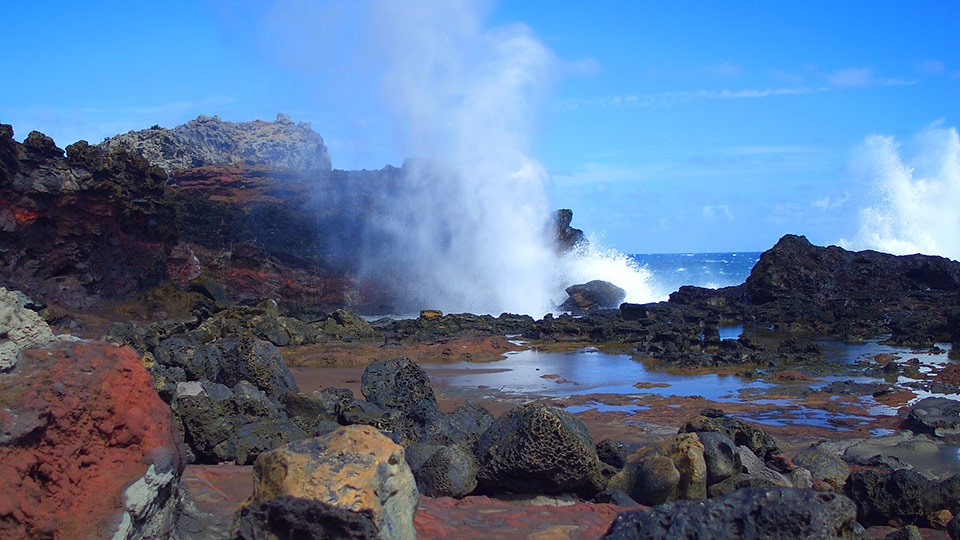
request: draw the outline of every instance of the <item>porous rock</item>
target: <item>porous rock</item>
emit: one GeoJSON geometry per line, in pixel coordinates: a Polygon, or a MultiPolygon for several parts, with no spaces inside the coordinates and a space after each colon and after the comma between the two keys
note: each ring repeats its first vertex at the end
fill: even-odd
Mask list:
{"type": "Polygon", "coordinates": [[[482,487],[500,492],[552,494],[579,491],[591,495],[601,489],[600,462],[586,426],[566,411],[540,404],[529,404],[514,408],[497,418],[478,440],[475,449],[479,464],[478,481],[482,487]]]}
{"type": "Polygon", "coordinates": [[[790,488],[762,489],[750,488],[739,490],[725,496],[707,500],[669,502],[647,510],[638,510],[621,513],[614,522],[605,538],[621,540],[654,539],[747,538],[834,539],[853,538],[856,513],[855,505],[843,495],[790,488]]]}
{"type": "Polygon", "coordinates": [[[379,530],[380,538],[411,539],[415,537],[413,518],[417,503],[418,493],[415,480],[404,458],[403,449],[374,428],[367,426],[344,426],[326,435],[294,442],[260,456],[254,466],[255,482],[250,504],[260,504],[280,496],[290,496],[318,501],[354,512],[369,512],[379,530]]]}
{"type": "Polygon", "coordinates": [[[477,475],[478,465],[475,457],[470,449],[462,445],[439,447],[415,472],[418,488],[421,494],[432,497],[448,497],[461,498],[473,492],[477,485],[477,475]]]}
{"type": "Polygon", "coordinates": [[[126,538],[163,537],[174,533],[177,508],[183,495],[178,484],[183,468],[182,452],[170,410],[153,389],[150,377],[133,350],[103,343],[74,341],[25,350],[13,371],[0,377],[0,485],[0,537],[11,539],[45,537],[74,538],[126,538]]]}
{"type": "Polygon", "coordinates": [[[157,126],[147,130],[133,131],[106,139],[99,147],[106,149],[123,149],[141,154],[153,164],[169,171],[212,165],[240,165],[257,164],[279,169],[330,171],[331,165],[323,139],[305,123],[294,124],[288,115],[279,113],[275,122],[257,120],[250,122],[236,122],[223,121],[217,116],[201,116],[173,129],[167,129],[157,126]]]}
{"type": "Polygon", "coordinates": [[[368,401],[384,409],[399,409],[405,411],[410,409],[418,402],[425,399],[436,403],[436,398],[426,374],[421,367],[408,358],[394,359],[374,362],[367,366],[361,378],[361,392],[368,401]]]}

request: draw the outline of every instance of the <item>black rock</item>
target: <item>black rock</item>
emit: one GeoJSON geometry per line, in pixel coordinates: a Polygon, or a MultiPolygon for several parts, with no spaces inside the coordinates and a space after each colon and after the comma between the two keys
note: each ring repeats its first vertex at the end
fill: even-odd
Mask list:
{"type": "Polygon", "coordinates": [[[569,296],[558,308],[572,313],[579,313],[602,309],[618,309],[626,296],[626,292],[621,288],[609,282],[600,280],[594,280],[584,284],[573,285],[564,289],[569,296]]]}
{"type": "Polygon", "coordinates": [[[475,449],[479,464],[478,480],[483,488],[498,492],[553,494],[575,492],[591,495],[601,490],[600,462],[586,426],[566,411],[538,404],[530,404],[514,408],[495,420],[478,441],[475,449]]]}
{"type": "Polygon", "coordinates": [[[679,429],[679,433],[722,432],[738,446],[744,446],[748,448],[762,460],[766,460],[774,454],[780,453],[777,443],[771,436],[761,429],[734,418],[724,416],[720,417],[709,417],[701,415],[689,421],[679,429]]]}
{"type": "Polygon", "coordinates": [[[367,366],[361,378],[361,392],[368,401],[384,409],[398,409],[405,412],[410,409],[421,400],[436,402],[436,398],[426,374],[421,367],[408,358],[394,359],[374,362],[367,366]]]}
{"type": "Polygon", "coordinates": [[[440,447],[426,460],[415,474],[418,488],[421,494],[431,497],[446,497],[461,498],[473,492],[477,485],[477,477],[478,465],[475,457],[470,449],[461,445],[440,447]]]}
{"type": "Polygon", "coordinates": [[[926,525],[927,515],[946,508],[956,515],[960,510],[960,474],[943,479],[930,479],[915,470],[899,469],[888,473],[871,470],[862,470],[851,473],[846,485],[846,493],[856,503],[858,519],[863,525],[886,525],[892,518],[907,524],[926,525]]]}
{"type": "Polygon", "coordinates": [[[940,437],[951,436],[960,437],[960,401],[953,399],[938,397],[928,397],[916,403],[910,411],[905,422],[905,427],[916,433],[925,433],[940,437]]]}
{"type": "Polygon", "coordinates": [[[355,512],[336,507],[316,500],[285,496],[280,496],[255,506],[248,505],[241,508],[234,527],[234,540],[260,540],[274,538],[367,540],[379,538],[379,531],[370,512],[355,512]]]}
{"type": "Polygon", "coordinates": [[[823,493],[792,488],[764,489],[749,488],[739,490],[725,496],[707,500],[669,502],[650,509],[625,512],[616,518],[605,538],[622,540],[655,539],[754,538],[782,538],[819,540],[829,538],[852,538],[856,516],[854,504],[848,498],[832,493],[823,493]]]}

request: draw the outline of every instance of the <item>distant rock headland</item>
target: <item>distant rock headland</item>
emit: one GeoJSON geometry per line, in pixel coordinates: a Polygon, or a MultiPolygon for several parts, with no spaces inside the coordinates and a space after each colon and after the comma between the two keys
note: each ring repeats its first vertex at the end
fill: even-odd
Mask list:
{"type": "Polygon", "coordinates": [[[280,113],[274,123],[259,120],[238,123],[221,120],[219,116],[203,116],[171,129],[155,126],[147,130],[133,131],[105,139],[99,146],[107,151],[122,149],[141,155],[151,163],[167,172],[207,166],[253,166],[296,171],[331,171],[331,161],[322,137],[312,130],[309,123],[294,123],[288,115],[280,113]]]}

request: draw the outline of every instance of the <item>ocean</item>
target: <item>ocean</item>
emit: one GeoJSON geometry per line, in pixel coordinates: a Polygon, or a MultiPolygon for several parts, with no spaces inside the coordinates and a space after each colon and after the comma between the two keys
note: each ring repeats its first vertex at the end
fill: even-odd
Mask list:
{"type": "Polygon", "coordinates": [[[744,282],[761,255],[761,252],[722,252],[716,253],[635,254],[629,256],[640,268],[646,269],[649,274],[648,281],[653,297],[663,300],[682,285],[691,285],[710,288],[718,288],[738,285],[744,282]]]}

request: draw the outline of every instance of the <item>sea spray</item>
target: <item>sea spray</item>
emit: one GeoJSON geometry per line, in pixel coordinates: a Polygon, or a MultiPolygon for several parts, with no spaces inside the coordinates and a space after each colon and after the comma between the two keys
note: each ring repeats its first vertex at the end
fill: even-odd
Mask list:
{"type": "Polygon", "coordinates": [[[840,240],[841,245],[850,249],[868,249],[897,254],[925,253],[960,260],[960,180],[960,138],[955,128],[937,128],[924,131],[914,139],[906,150],[897,140],[890,136],[874,135],[867,138],[860,149],[854,162],[857,172],[872,181],[875,202],[860,211],[858,232],[852,240],[840,240]]]}
{"type": "MultiPolygon", "coordinates": [[[[642,266],[629,256],[611,248],[602,246],[596,235],[588,235],[588,241],[580,243],[561,257],[557,279],[557,283],[562,287],[576,283],[582,283],[597,279],[611,282],[626,291],[625,302],[642,303],[665,300],[670,291],[657,291],[652,284],[652,275],[648,268],[642,266]]],[[[566,298],[561,290],[554,293],[561,301],[566,298]]]]}
{"type": "Polygon", "coordinates": [[[437,2],[417,0],[408,2],[376,1],[371,12],[387,69],[382,80],[384,97],[394,114],[398,141],[404,154],[419,158],[406,162],[397,184],[378,204],[368,226],[362,273],[364,279],[381,281],[397,292],[398,312],[428,308],[479,313],[515,312],[539,315],[550,309],[556,256],[550,241],[551,216],[546,193],[546,175],[542,167],[527,155],[538,99],[552,77],[555,58],[523,25],[485,29],[482,23],[482,3],[467,1],[437,2]]]}

